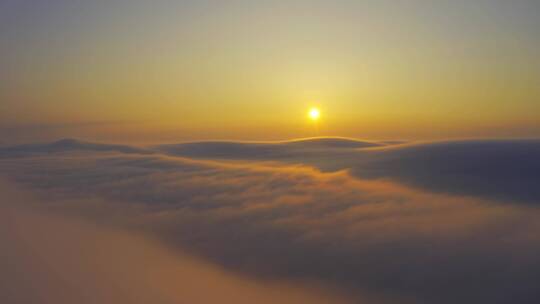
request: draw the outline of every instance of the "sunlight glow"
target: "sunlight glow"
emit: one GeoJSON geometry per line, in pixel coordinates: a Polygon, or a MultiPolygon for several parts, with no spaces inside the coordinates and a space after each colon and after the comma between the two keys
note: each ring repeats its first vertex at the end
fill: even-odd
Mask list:
{"type": "Polygon", "coordinates": [[[320,110],[317,108],[311,108],[308,112],[308,116],[311,120],[316,121],[320,118],[320,110]]]}

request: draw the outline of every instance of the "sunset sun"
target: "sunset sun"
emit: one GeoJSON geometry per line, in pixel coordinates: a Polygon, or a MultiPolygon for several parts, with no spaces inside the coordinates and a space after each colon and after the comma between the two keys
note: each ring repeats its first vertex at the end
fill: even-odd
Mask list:
{"type": "Polygon", "coordinates": [[[320,111],[319,109],[314,107],[315,108],[310,108],[310,110],[308,112],[308,116],[311,120],[315,121],[319,120],[320,116],[320,111]]]}

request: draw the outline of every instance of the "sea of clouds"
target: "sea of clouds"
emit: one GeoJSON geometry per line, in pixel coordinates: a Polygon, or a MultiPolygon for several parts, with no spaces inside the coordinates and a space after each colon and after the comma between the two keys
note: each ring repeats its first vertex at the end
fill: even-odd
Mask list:
{"type": "Polygon", "coordinates": [[[0,240],[5,248],[1,263],[11,270],[0,276],[0,291],[14,303],[28,303],[27,298],[40,297],[40,303],[60,303],[62,284],[76,284],[68,298],[81,303],[132,303],[131,296],[153,298],[155,303],[191,302],[271,303],[288,301],[292,303],[485,303],[538,303],[540,296],[537,286],[540,272],[540,141],[468,141],[408,144],[368,142],[338,138],[324,138],[272,143],[204,142],[144,147],[91,143],[74,140],[0,148],[0,169],[2,181],[4,225],[0,240]],[[103,283],[102,276],[117,281],[118,289],[103,283]],[[94,290],[103,296],[94,302],[87,294],[94,290]],[[160,269],[147,280],[143,278],[148,269],[160,269]],[[91,272],[92,264],[102,265],[104,272],[91,272]],[[49,270],[40,261],[59,261],[49,270]],[[60,273],[58,282],[50,279],[53,273],[60,273]],[[147,256],[133,253],[150,251],[147,256]],[[57,285],[45,288],[50,281],[57,285]],[[146,263],[159,263],[154,268],[146,263]]]}

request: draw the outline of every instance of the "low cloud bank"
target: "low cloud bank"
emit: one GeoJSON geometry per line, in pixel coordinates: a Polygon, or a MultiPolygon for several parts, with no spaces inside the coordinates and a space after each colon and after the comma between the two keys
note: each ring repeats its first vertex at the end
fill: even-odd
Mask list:
{"type": "MultiPolygon", "coordinates": [[[[484,195],[466,196],[427,192],[387,181],[361,178],[354,167],[322,172],[314,168],[289,162],[273,163],[243,161],[225,162],[221,159],[197,160],[168,155],[127,153],[100,151],[69,151],[0,159],[0,168],[9,179],[23,185],[48,203],[45,208],[78,213],[98,223],[104,223],[150,234],[170,248],[188,252],[235,272],[272,280],[313,280],[340,287],[361,303],[524,303],[537,303],[540,298],[537,287],[540,270],[540,212],[533,204],[523,204],[510,200],[503,204],[484,195]]],[[[335,153],[358,153],[366,156],[365,166],[371,162],[393,159],[383,153],[396,153],[387,148],[377,151],[368,150],[360,152],[346,148],[333,148],[335,153]]],[[[421,153],[412,146],[398,149],[400,155],[421,153]]],[[[526,150],[516,147],[508,152],[516,157],[526,150]]],[[[426,160],[440,152],[436,151],[420,158],[426,160]]],[[[328,160],[326,166],[336,165],[328,160]]]]}
{"type": "Polygon", "coordinates": [[[67,139],[51,143],[31,144],[9,147],[0,147],[0,158],[28,157],[37,155],[72,152],[116,152],[125,154],[154,155],[212,160],[254,161],[258,162],[275,161],[292,164],[312,166],[324,172],[332,172],[347,170],[355,177],[362,179],[385,179],[435,192],[463,195],[470,195],[502,202],[508,201],[517,203],[536,204],[540,202],[540,187],[535,186],[540,183],[540,140],[474,140],[409,144],[397,142],[372,142],[343,138],[313,138],[309,139],[279,142],[197,142],[163,145],[142,148],[123,145],[99,144],[67,139]]]}
{"type": "Polygon", "coordinates": [[[160,146],[158,150],[171,155],[210,159],[274,160],[314,166],[324,171],[350,170],[353,176],[365,179],[387,179],[432,191],[454,194],[472,195],[502,201],[509,201],[535,204],[540,202],[540,161],[540,140],[474,140],[412,144],[364,142],[338,138],[322,138],[303,141],[295,141],[276,144],[220,142],[206,142],[160,146]]]}
{"type": "Polygon", "coordinates": [[[155,241],[139,233],[92,223],[79,218],[54,215],[35,205],[43,202],[34,200],[30,196],[13,189],[13,185],[0,181],[0,189],[3,195],[0,205],[0,244],[2,248],[0,255],[0,297],[3,303],[16,304],[20,303],[65,304],[78,303],[85,304],[210,303],[228,303],[232,304],[253,303],[284,303],[289,304],[312,303],[323,304],[352,302],[336,295],[290,282],[265,282],[234,274],[178,251],[172,252],[155,241]]]}

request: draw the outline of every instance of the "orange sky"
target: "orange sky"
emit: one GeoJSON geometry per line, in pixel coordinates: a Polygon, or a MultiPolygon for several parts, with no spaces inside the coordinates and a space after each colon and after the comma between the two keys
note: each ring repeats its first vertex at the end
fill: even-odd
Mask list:
{"type": "Polygon", "coordinates": [[[539,137],[538,116],[540,109],[540,80],[538,4],[527,1],[507,3],[488,1],[433,1],[427,6],[415,1],[304,1],[236,1],[229,3],[210,1],[154,2],[118,0],[100,4],[57,0],[46,4],[36,1],[5,3],[0,14],[0,66],[4,72],[0,89],[0,132],[5,141],[20,141],[71,136],[89,139],[144,142],[166,140],[221,139],[269,140],[321,135],[335,135],[374,139],[438,139],[462,137],[539,137]],[[314,104],[321,108],[322,116],[316,128],[306,118],[305,112],[314,104]]]}

